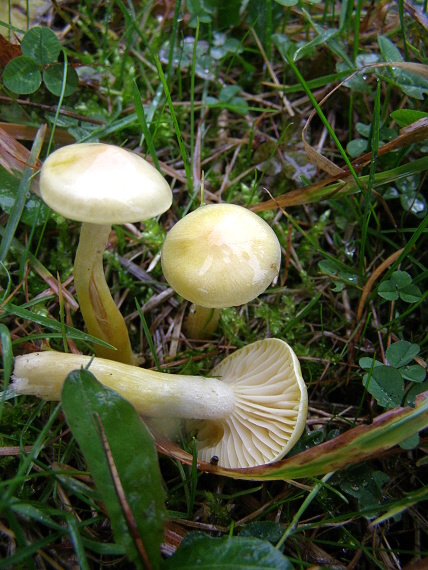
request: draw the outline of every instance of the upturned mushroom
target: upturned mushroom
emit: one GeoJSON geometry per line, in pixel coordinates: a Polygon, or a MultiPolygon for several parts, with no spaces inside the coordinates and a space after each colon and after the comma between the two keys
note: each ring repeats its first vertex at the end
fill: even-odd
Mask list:
{"type": "Polygon", "coordinates": [[[147,370],[104,359],[48,351],[16,357],[12,387],[16,393],[34,395],[46,400],[60,400],[63,383],[68,373],[86,366],[102,384],[113,388],[132,403],[141,416],[167,418],[174,417],[198,420],[191,423],[197,434],[198,459],[209,462],[212,456],[218,456],[220,466],[235,468],[257,466],[280,459],[293,447],[304,430],[307,413],[307,392],[297,357],[289,345],[279,339],[265,339],[249,345],[228,356],[213,369],[209,377],[174,375],[147,370]]]}
{"type": "Polygon", "coordinates": [[[168,233],[163,245],[161,259],[163,272],[167,281],[174,290],[185,299],[191,301],[195,306],[193,318],[197,326],[193,329],[194,335],[203,329],[202,325],[211,316],[214,322],[219,317],[218,309],[245,304],[260,295],[272,282],[279,272],[281,253],[279,241],[271,227],[257,215],[241,206],[223,203],[219,204],[204,205],[181,219],[168,233]]]}
{"type": "Polygon", "coordinates": [[[74,281],[81,311],[88,331],[92,335],[114,346],[115,350],[96,345],[95,350],[98,356],[132,364],[134,360],[126,324],[111,295],[105,279],[103,267],[103,255],[111,230],[111,225],[142,221],[165,212],[171,205],[172,193],[168,184],[161,174],[145,160],[136,154],[116,146],[97,143],[84,143],[62,147],[49,156],[41,168],[40,189],[42,198],[51,209],[67,218],[83,222],[74,267],[74,281]]]}

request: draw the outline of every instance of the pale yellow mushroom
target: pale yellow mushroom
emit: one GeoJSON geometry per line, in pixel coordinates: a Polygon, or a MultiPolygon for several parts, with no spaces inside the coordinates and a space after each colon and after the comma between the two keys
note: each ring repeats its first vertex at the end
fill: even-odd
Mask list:
{"type": "Polygon", "coordinates": [[[116,146],[97,143],[82,143],[63,147],[51,154],[42,167],[40,181],[40,190],[43,200],[56,212],[67,218],[83,222],[74,267],[74,280],[80,307],[88,332],[92,335],[114,346],[115,350],[96,345],[96,355],[130,364],[134,361],[127,328],[123,318],[112,298],[104,276],[103,255],[113,224],[142,221],[165,212],[172,203],[172,192],[166,180],[152,165],[136,154],[116,146]]]}
{"type": "Polygon", "coordinates": [[[288,344],[279,339],[265,339],[246,346],[228,356],[211,371],[210,378],[161,373],[95,357],[51,352],[35,353],[16,357],[12,387],[17,393],[37,396],[46,400],[60,400],[63,382],[69,372],[86,366],[101,383],[114,389],[133,404],[136,409],[142,416],[164,418],[172,417],[196,420],[189,422],[197,435],[198,459],[209,462],[213,456],[218,456],[220,466],[235,468],[256,466],[281,459],[295,444],[305,428],[308,407],[307,392],[297,357],[288,344]]]}
{"type": "Polygon", "coordinates": [[[195,335],[209,318],[218,319],[218,311],[213,314],[213,310],[245,304],[259,296],[272,282],[279,272],[281,253],[279,241],[271,227],[257,215],[245,208],[237,205],[221,203],[202,206],[184,217],[169,231],[163,245],[161,258],[163,272],[167,281],[178,294],[195,305],[194,314],[190,318],[196,320],[195,335]]]}

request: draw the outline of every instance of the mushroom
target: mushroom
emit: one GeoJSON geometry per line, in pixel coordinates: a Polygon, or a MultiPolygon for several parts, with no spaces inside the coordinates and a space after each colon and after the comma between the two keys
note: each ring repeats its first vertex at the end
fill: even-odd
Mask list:
{"type": "Polygon", "coordinates": [[[288,344],[279,339],[265,339],[246,346],[228,356],[213,369],[209,378],[161,373],[95,357],[53,352],[40,352],[16,357],[12,387],[16,393],[34,395],[47,400],[59,400],[63,383],[68,373],[86,366],[102,384],[113,388],[132,403],[141,415],[149,417],[196,419],[192,426],[197,432],[198,459],[208,462],[214,456],[219,457],[219,466],[235,468],[256,466],[280,459],[293,447],[304,430],[307,412],[307,392],[297,357],[288,344]]]}
{"type": "Polygon", "coordinates": [[[218,310],[213,316],[213,310],[244,304],[254,299],[266,289],[279,272],[281,254],[279,241],[270,226],[257,215],[241,206],[222,203],[202,206],[184,217],[169,231],[163,245],[161,257],[163,273],[167,281],[177,293],[194,304],[196,308],[193,318],[196,322],[195,334],[201,330],[209,315],[218,320],[218,310]],[[201,307],[206,309],[201,318],[201,307]]]}
{"type": "Polygon", "coordinates": [[[132,364],[134,360],[126,324],[110,293],[103,271],[103,254],[110,235],[112,224],[141,221],[161,214],[171,206],[172,192],[167,182],[157,170],[138,155],[116,146],[97,143],[85,143],[66,146],[55,151],[46,159],[41,170],[40,189],[42,198],[51,209],[70,219],[83,222],[74,267],[74,281],[81,311],[89,333],[115,347],[110,349],[97,344],[95,351],[98,356],[132,364]]]}

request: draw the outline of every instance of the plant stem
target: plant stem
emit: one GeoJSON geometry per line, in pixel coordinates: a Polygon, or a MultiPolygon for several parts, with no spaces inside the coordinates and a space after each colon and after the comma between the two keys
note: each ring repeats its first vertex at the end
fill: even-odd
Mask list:
{"type": "Polygon", "coordinates": [[[62,386],[66,377],[72,371],[86,366],[102,384],[113,389],[130,401],[141,415],[152,417],[170,417],[194,419],[218,419],[229,416],[235,408],[235,397],[233,389],[228,383],[217,379],[183,375],[175,375],[148,370],[113,361],[81,355],[60,353],[51,351],[18,356],[15,360],[13,389],[18,393],[33,395],[46,400],[60,400],[62,386]]]}
{"type": "Polygon", "coordinates": [[[88,332],[92,335],[107,342],[116,348],[116,350],[99,346],[95,346],[97,356],[132,365],[135,362],[131,347],[127,328],[123,318],[112,297],[106,282],[103,267],[103,256],[105,248],[111,229],[111,225],[103,225],[83,223],[74,266],[74,281],[80,307],[88,332]]]}

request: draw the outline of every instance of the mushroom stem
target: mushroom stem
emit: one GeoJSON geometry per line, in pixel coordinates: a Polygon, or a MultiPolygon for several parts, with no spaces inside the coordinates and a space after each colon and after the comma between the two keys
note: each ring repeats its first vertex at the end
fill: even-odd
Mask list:
{"type": "Polygon", "coordinates": [[[102,225],[86,222],[82,224],[80,239],[76,255],[74,267],[74,281],[80,307],[88,332],[92,335],[114,346],[116,350],[97,345],[95,349],[97,356],[128,364],[134,364],[135,360],[132,351],[127,328],[124,320],[112,297],[105,279],[103,267],[103,255],[111,229],[111,225],[102,225]]]}
{"type": "Polygon", "coordinates": [[[189,338],[198,339],[206,339],[211,337],[217,329],[220,316],[220,309],[208,308],[198,305],[192,304],[189,313],[184,322],[184,331],[189,338]]]}
{"type": "Polygon", "coordinates": [[[218,379],[183,375],[174,375],[153,371],[99,358],[92,358],[84,355],[66,354],[50,351],[18,356],[15,361],[13,389],[18,393],[37,396],[45,400],[60,400],[62,386],[66,377],[71,371],[89,366],[90,370],[102,384],[113,389],[130,401],[141,415],[151,417],[173,417],[193,419],[217,419],[229,416],[235,408],[234,388],[218,379]]]}

